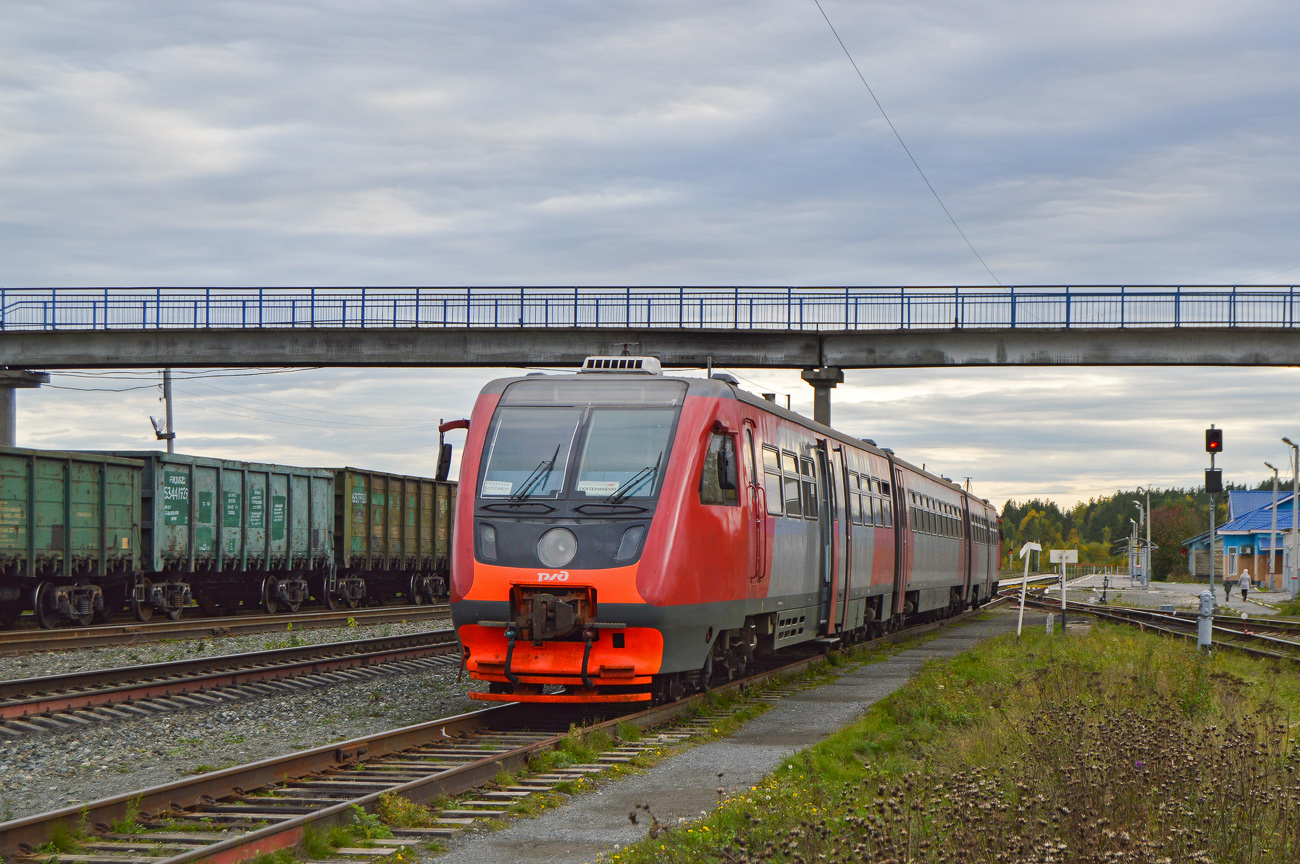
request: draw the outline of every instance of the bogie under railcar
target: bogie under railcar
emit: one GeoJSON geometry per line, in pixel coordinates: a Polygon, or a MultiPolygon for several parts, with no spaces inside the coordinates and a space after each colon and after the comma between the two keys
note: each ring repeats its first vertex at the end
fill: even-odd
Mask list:
{"type": "Polygon", "coordinates": [[[581,374],[496,380],[485,387],[474,410],[462,464],[463,493],[457,505],[451,607],[470,675],[490,685],[478,698],[544,701],[633,701],[674,697],[716,679],[743,675],[755,654],[817,640],[827,644],[855,640],[917,620],[949,615],[989,598],[996,588],[997,516],[987,502],[868,443],[836,432],[719,380],[663,377],[654,358],[591,358],[581,374]]]}

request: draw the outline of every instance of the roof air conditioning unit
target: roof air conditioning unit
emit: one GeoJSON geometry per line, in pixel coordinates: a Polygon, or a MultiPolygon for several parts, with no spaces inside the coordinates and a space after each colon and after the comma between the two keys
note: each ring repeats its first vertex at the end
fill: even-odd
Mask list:
{"type": "Polygon", "coordinates": [[[635,374],[662,375],[662,370],[660,362],[657,358],[640,356],[592,356],[586,358],[580,371],[584,373],[612,373],[635,374]]]}

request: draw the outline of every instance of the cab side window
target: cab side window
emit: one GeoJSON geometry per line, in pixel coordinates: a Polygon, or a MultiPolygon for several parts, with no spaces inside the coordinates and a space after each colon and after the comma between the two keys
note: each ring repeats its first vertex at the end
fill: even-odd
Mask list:
{"type": "Polygon", "coordinates": [[[731,436],[722,434],[713,434],[710,439],[700,481],[699,492],[701,504],[737,506],[739,502],[735,445],[731,436]]]}

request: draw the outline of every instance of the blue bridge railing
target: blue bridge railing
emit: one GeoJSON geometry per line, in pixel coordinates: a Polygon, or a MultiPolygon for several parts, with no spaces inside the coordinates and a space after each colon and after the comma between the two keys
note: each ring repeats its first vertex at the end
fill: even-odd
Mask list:
{"type": "Polygon", "coordinates": [[[1158,328],[1207,327],[1295,328],[1298,317],[1294,286],[1036,286],[1007,288],[850,287],[828,288],[729,287],[315,288],[0,288],[0,331],[295,328],[547,328],[568,327],[815,330],[1158,328]]]}

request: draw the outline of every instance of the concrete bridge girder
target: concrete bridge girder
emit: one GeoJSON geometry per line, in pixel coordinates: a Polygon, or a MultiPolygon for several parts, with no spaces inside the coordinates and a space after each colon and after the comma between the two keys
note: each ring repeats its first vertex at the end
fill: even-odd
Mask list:
{"type": "Polygon", "coordinates": [[[1221,327],[1027,329],[1023,328],[818,331],[644,328],[286,328],[13,331],[0,332],[0,367],[45,369],[96,368],[367,366],[480,367],[577,366],[589,355],[632,354],[657,356],[665,367],[704,367],[710,356],[715,366],[741,368],[782,368],[811,370],[804,378],[815,387],[815,411],[829,423],[831,387],[843,380],[842,370],[962,366],[1141,365],[1300,366],[1300,334],[1291,328],[1221,327]]]}

